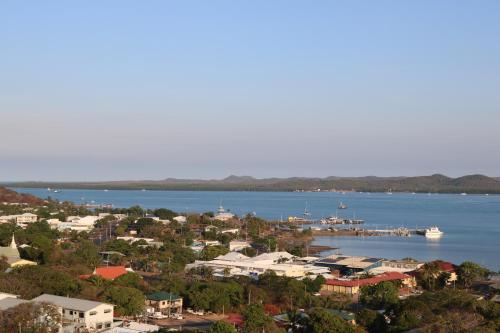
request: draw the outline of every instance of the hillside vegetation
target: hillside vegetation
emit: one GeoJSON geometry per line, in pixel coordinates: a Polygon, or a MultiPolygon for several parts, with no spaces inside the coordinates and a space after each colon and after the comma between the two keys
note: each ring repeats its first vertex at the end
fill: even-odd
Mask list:
{"type": "Polygon", "coordinates": [[[50,182],[23,182],[4,184],[15,187],[41,187],[95,189],[137,189],[160,190],[226,190],[233,191],[237,190],[246,191],[288,191],[303,190],[307,191],[319,189],[324,190],[351,191],[376,192],[384,192],[390,189],[394,192],[408,192],[459,193],[464,192],[473,194],[486,193],[500,193],[500,183],[498,179],[481,175],[469,175],[457,178],[452,178],[439,174],[428,176],[406,177],[337,177],[315,178],[296,177],[288,178],[273,178],[259,179],[247,176],[240,177],[232,176],[219,180],[196,180],[167,178],[162,180],[88,182],[66,182],[62,183],[50,182]]]}
{"type": "Polygon", "coordinates": [[[43,203],[43,200],[35,196],[28,194],[24,194],[13,191],[3,187],[0,187],[0,203],[24,203],[32,205],[39,205],[43,203]]]}

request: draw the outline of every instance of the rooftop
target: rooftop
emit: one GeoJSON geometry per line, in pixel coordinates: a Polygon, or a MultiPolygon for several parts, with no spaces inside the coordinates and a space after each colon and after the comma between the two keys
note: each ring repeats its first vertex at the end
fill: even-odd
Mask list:
{"type": "MultiPolygon", "coordinates": [[[[99,302],[67,297],[52,295],[48,294],[44,294],[37,297],[31,301],[40,302],[44,302],[51,303],[55,305],[66,309],[70,309],[85,312],[95,308],[96,307],[107,303],[99,302]]],[[[113,305],[107,304],[111,306],[113,305]]]]}
{"type": "Polygon", "coordinates": [[[175,294],[163,291],[160,291],[147,295],[146,299],[156,301],[171,300],[176,300],[181,298],[180,296],[175,294]]]}
{"type": "Polygon", "coordinates": [[[403,280],[411,277],[411,276],[397,272],[388,272],[374,277],[362,279],[343,280],[339,279],[329,279],[324,282],[328,285],[344,286],[348,287],[361,286],[372,285],[377,284],[381,282],[388,281],[403,280]]]}
{"type": "Polygon", "coordinates": [[[5,298],[0,300],[0,311],[3,311],[16,306],[20,304],[26,303],[30,302],[29,301],[21,299],[9,297],[5,298]]]}
{"type": "Polygon", "coordinates": [[[94,274],[100,276],[105,279],[112,280],[113,280],[118,277],[127,273],[125,266],[110,266],[108,267],[99,267],[95,269],[94,274]]]}
{"type": "Polygon", "coordinates": [[[366,257],[358,256],[333,255],[332,255],[321,259],[316,262],[318,263],[331,264],[349,267],[364,269],[371,266],[376,263],[382,260],[381,258],[366,257]]]}

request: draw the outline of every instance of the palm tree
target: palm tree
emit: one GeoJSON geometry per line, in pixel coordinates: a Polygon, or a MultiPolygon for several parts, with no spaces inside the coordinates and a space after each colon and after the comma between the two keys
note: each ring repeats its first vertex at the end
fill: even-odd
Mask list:
{"type": "Polygon", "coordinates": [[[427,288],[425,289],[434,290],[435,285],[435,281],[439,274],[440,270],[438,264],[435,262],[428,262],[423,265],[420,270],[420,277],[421,279],[425,284],[427,288]]]}

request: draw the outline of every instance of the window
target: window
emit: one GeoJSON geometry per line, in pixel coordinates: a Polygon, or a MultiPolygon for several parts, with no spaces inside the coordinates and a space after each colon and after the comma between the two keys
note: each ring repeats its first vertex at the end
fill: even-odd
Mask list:
{"type": "Polygon", "coordinates": [[[111,309],[106,309],[105,308],[104,313],[110,313],[111,311],[111,309]]]}
{"type": "Polygon", "coordinates": [[[90,314],[90,316],[96,315],[97,313],[97,311],[92,311],[88,314],[90,314]]]}
{"type": "Polygon", "coordinates": [[[101,324],[97,324],[97,329],[102,329],[103,327],[103,325],[101,324]]]}
{"type": "Polygon", "coordinates": [[[84,318],[84,313],[82,312],[80,312],[79,315],[80,318],[84,318]]]}
{"type": "Polygon", "coordinates": [[[110,328],[111,327],[111,323],[106,323],[105,326],[106,328],[110,328]]]}

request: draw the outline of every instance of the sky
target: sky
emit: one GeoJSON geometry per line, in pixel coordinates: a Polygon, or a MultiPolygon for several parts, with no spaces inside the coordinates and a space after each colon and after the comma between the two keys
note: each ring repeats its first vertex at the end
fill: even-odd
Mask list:
{"type": "Polygon", "coordinates": [[[441,173],[451,176],[480,173],[500,177],[500,1],[282,1],[278,0],[228,1],[3,1],[0,5],[0,181],[36,180],[61,181],[185,178],[222,178],[231,174],[261,177],[318,176],[393,176],[441,173]]]}

